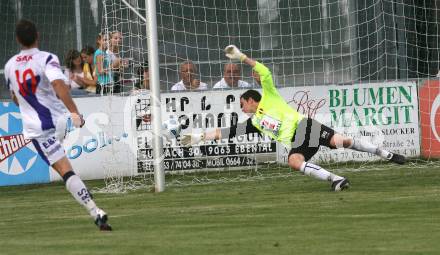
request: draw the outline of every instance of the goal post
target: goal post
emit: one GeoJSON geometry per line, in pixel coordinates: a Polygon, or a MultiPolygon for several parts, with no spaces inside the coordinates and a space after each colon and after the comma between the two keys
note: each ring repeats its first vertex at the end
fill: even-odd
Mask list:
{"type": "Polygon", "coordinates": [[[134,7],[125,0],[121,0],[122,3],[140,19],[146,23],[145,28],[145,32],[147,39],[149,71],[149,75],[151,94],[150,93],[151,113],[152,119],[151,119],[153,135],[153,148],[154,182],[154,188],[155,192],[161,192],[165,190],[165,178],[163,162],[163,138],[161,134],[162,132],[161,103],[159,71],[159,62],[158,58],[159,54],[158,49],[157,31],[156,10],[156,2],[154,1],[145,0],[145,17],[134,7]]]}
{"type": "Polygon", "coordinates": [[[160,77],[159,79],[159,59],[156,13],[156,2],[154,1],[145,0],[147,24],[148,51],[149,53],[148,57],[151,95],[152,121],[152,126],[154,137],[153,136],[154,168],[154,184],[156,192],[162,192],[165,188],[165,184],[163,148],[163,137],[160,135],[162,127],[161,108],[160,77]]]}

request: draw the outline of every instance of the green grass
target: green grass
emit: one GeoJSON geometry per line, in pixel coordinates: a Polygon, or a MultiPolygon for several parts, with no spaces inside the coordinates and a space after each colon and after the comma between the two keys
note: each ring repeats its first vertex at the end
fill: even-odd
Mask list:
{"type": "MultiPolygon", "coordinates": [[[[55,184],[0,188],[0,254],[189,254],[193,255],[202,254],[344,254],[440,254],[440,198],[439,194],[440,168],[397,168],[377,171],[343,172],[353,182],[350,190],[338,193],[330,192],[328,184],[298,174],[294,177],[232,183],[188,186],[167,188],[166,192],[158,194],[140,191],[123,194],[95,194],[95,201],[109,213],[114,232],[100,233],[82,209],[68,194],[61,183],[55,184]]],[[[102,182],[88,182],[89,187],[103,186],[102,182]]]]}

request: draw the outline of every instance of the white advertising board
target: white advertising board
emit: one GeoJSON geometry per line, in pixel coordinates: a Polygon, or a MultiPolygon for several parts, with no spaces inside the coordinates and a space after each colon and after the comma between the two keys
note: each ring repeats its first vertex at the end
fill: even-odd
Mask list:
{"type": "MultiPolygon", "coordinates": [[[[324,86],[293,88],[279,88],[280,93],[294,109],[325,124],[338,132],[357,139],[367,140],[387,150],[399,153],[409,157],[415,157],[420,155],[419,125],[417,87],[415,82],[397,82],[372,83],[337,86],[324,86]]],[[[379,160],[377,156],[346,149],[340,149],[332,150],[321,147],[320,151],[311,160],[317,162],[352,161],[362,161],[379,160]]],[[[287,163],[288,150],[279,146],[278,155],[278,162],[287,163]]]]}
{"type": "MultiPolygon", "coordinates": [[[[101,179],[110,174],[120,176],[131,175],[135,173],[136,159],[136,149],[135,145],[136,133],[132,129],[133,120],[131,110],[133,97],[95,97],[75,98],[75,102],[83,115],[86,122],[85,126],[79,129],[71,129],[63,143],[67,156],[72,164],[74,171],[84,179],[101,179]]],[[[51,171],[51,180],[61,180],[56,172],[51,171]]]]}
{"type": "MultiPolygon", "coordinates": [[[[233,167],[240,167],[255,166],[258,161],[276,160],[276,144],[269,139],[255,134],[237,137],[228,142],[228,138],[221,141],[207,141],[199,145],[188,148],[182,146],[175,140],[164,143],[164,165],[166,171],[174,171],[208,169],[225,169],[233,167]]],[[[244,90],[227,90],[225,91],[211,91],[162,94],[162,119],[175,118],[183,125],[181,134],[192,133],[198,133],[212,130],[216,128],[230,127],[233,122],[243,122],[249,117],[241,112],[239,99],[244,90]]],[[[144,123],[139,127],[138,138],[138,172],[152,172],[152,152],[150,127],[144,123]]],[[[149,98],[140,96],[140,107],[136,110],[140,112],[147,112],[149,98]]]]}
{"type": "MultiPolygon", "coordinates": [[[[369,141],[385,149],[411,157],[420,156],[420,148],[417,91],[415,82],[388,82],[335,86],[324,86],[293,88],[279,88],[280,93],[293,108],[348,136],[369,141]]],[[[67,155],[71,160],[75,170],[85,179],[103,178],[110,173],[121,175],[134,175],[153,170],[152,162],[151,127],[142,121],[136,130],[135,118],[149,112],[149,93],[128,97],[79,98],[75,100],[86,118],[86,126],[71,133],[65,143],[67,155]]],[[[228,143],[227,139],[215,142],[211,141],[191,148],[183,148],[177,140],[164,140],[164,159],[166,171],[179,171],[203,169],[223,169],[256,165],[259,157],[265,161],[276,160],[281,163],[287,163],[288,150],[264,137],[251,135],[244,137],[237,137],[228,143]]],[[[239,104],[239,97],[245,90],[230,90],[226,91],[211,91],[162,94],[162,120],[174,117],[184,124],[182,134],[193,132],[208,131],[218,127],[228,127],[235,121],[244,122],[248,116],[242,113],[239,104]]],[[[311,160],[315,162],[371,161],[379,159],[375,155],[344,149],[331,150],[323,147],[311,160]]]]}
{"type": "MultiPolygon", "coordinates": [[[[152,149],[152,139],[153,135],[149,123],[141,122],[136,126],[136,119],[150,112],[149,93],[141,93],[128,97],[104,97],[78,98],[74,100],[86,120],[86,125],[80,129],[74,129],[68,135],[64,143],[67,156],[71,161],[74,169],[83,179],[101,179],[110,175],[122,176],[135,175],[153,170],[152,149]]],[[[233,138],[231,143],[226,139],[219,141],[212,141],[190,148],[183,147],[176,139],[164,140],[164,163],[166,171],[175,171],[205,169],[222,169],[237,167],[256,166],[258,159],[275,161],[276,157],[276,144],[269,139],[255,134],[233,138]],[[254,155],[263,156],[258,158],[254,155]]],[[[241,112],[239,104],[239,96],[244,92],[240,90],[230,90],[228,91],[217,91],[178,93],[166,93],[161,95],[162,109],[162,121],[171,118],[177,118],[183,125],[182,134],[194,132],[208,131],[218,127],[228,127],[235,121],[245,121],[248,117],[241,112]]],[[[60,180],[59,176],[52,170],[51,180],[60,180]]]]}

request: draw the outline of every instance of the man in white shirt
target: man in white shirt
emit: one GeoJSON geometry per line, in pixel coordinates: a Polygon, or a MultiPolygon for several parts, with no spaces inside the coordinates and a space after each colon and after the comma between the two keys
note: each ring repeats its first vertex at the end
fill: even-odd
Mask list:
{"type": "Polygon", "coordinates": [[[78,202],[86,208],[100,230],[109,231],[111,227],[107,222],[107,215],[104,211],[97,207],[86,187],[80,178],[73,172],[72,167],[65,154],[62,144],[57,138],[59,122],[63,122],[63,116],[67,109],[70,113],[72,122],[75,127],[82,127],[85,123],[69,93],[69,88],[66,84],[66,78],[60,68],[58,57],[51,53],[38,50],[38,34],[35,24],[26,20],[21,20],[17,23],[15,31],[17,40],[23,49],[8,61],[4,69],[7,86],[10,90],[13,101],[19,106],[22,117],[24,136],[31,141],[42,158],[58,172],[65,182],[66,188],[78,202]]]}
{"type": "Polygon", "coordinates": [[[214,89],[218,89],[239,88],[250,88],[253,86],[246,82],[241,80],[241,70],[239,65],[233,63],[229,63],[224,66],[223,78],[213,86],[214,89]]]}
{"type": "Polygon", "coordinates": [[[172,92],[173,91],[192,90],[207,90],[207,84],[203,82],[201,82],[198,78],[197,72],[197,68],[192,61],[184,61],[180,66],[179,71],[179,75],[181,79],[180,81],[171,87],[172,92]]]}

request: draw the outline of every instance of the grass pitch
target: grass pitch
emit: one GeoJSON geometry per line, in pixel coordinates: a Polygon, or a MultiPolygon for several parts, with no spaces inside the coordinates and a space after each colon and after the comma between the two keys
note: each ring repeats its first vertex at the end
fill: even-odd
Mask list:
{"type": "MultiPolygon", "coordinates": [[[[145,191],[138,191],[125,194],[95,194],[95,201],[109,213],[114,232],[108,233],[99,232],[82,208],[73,199],[61,183],[55,184],[0,188],[0,254],[188,254],[194,255],[203,254],[351,254],[440,254],[440,198],[439,194],[440,168],[398,168],[393,169],[372,171],[341,172],[351,180],[352,186],[348,191],[337,193],[329,192],[329,184],[298,174],[293,177],[234,183],[169,187],[164,193],[156,194],[145,191]]],[[[102,182],[87,182],[89,187],[102,186],[102,182]]]]}

